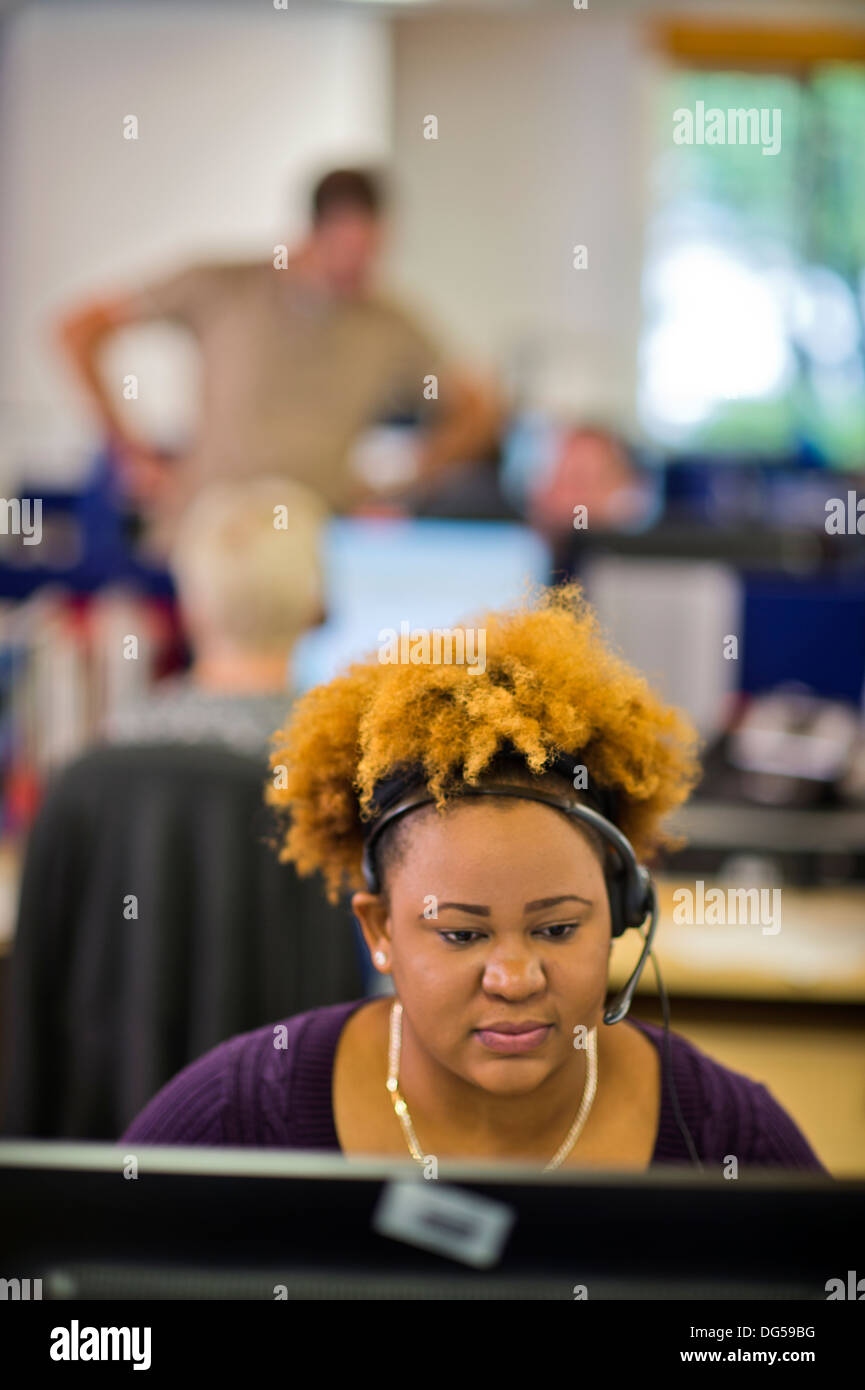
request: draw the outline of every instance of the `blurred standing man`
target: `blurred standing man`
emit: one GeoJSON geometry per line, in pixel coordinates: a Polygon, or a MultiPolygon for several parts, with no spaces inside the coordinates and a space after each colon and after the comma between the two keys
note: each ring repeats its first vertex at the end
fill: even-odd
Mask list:
{"type": "Polygon", "coordinates": [[[407,311],[372,287],[372,274],[384,233],[382,198],[377,181],[364,170],[344,169],[327,174],[313,189],[310,232],[284,265],[277,261],[208,263],[189,267],[139,292],[93,303],[62,321],[60,335],[96,405],[135,498],[155,514],[157,546],[168,544],[179,512],[198,490],[213,479],[279,473],[309,485],[337,512],[350,509],[369,498],[369,490],[349,466],[352,446],[367,427],[392,415],[420,415],[424,425],[416,462],[416,481],[431,479],[450,464],[471,461],[488,449],[497,434],[498,409],[492,388],[447,364],[435,342],[407,311]],[[124,413],[115,408],[98,369],[99,352],[110,334],[135,322],[164,318],[187,326],[197,339],[201,360],[202,395],[196,433],[186,454],[169,460],[131,432],[124,413]],[[424,381],[436,376],[438,399],[425,400],[424,381]]]}

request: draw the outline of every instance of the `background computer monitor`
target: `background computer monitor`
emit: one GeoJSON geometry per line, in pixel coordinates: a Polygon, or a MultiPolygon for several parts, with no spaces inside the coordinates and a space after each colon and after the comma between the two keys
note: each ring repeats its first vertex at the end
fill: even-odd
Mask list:
{"type": "Polygon", "coordinates": [[[293,651],[293,684],[299,691],[332,678],[344,665],[376,648],[380,629],[398,629],[404,620],[414,628],[451,626],[485,609],[495,609],[519,602],[529,586],[549,583],[551,559],[547,544],[527,528],[516,523],[430,520],[339,520],[329,524],[324,540],[327,622],[303,637],[293,651]]]}

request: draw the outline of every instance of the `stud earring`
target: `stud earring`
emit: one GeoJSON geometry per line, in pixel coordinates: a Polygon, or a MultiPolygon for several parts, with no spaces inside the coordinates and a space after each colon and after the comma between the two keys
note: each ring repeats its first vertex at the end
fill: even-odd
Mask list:
{"type": "Polygon", "coordinates": [[[383,951],[376,951],[373,958],[375,963],[380,966],[385,966],[387,958],[383,951]]]}

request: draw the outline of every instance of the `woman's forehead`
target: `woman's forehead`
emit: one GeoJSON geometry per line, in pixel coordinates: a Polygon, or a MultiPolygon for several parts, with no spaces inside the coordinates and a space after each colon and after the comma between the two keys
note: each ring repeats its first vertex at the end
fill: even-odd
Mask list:
{"type": "Polygon", "coordinates": [[[566,812],[544,803],[516,797],[470,795],[449,801],[442,809],[429,803],[404,818],[406,841],[416,849],[449,851],[457,860],[461,849],[466,850],[471,837],[473,853],[478,849],[476,837],[486,840],[525,842],[529,835],[535,854],[539,845],[557,844],[570,849],[581,842],[588,848],[589,840],[580,824],[568,818],[566,812]],[[538,830],[529,829],[533,821],[538,830]]]}

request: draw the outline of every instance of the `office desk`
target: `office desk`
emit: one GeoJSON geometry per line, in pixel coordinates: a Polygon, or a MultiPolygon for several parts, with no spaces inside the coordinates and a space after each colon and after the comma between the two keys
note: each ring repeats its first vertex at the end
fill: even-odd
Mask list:
{"type": "MultiPolygon", "coordinates": [[[[671,1005],[671,1027],[719,1063],[765,1084],[802,1130],[827,1168],[838,1177],[865,1175],[865,1008],[865,889],[783,889],[781,927],[776,935],[763,934],[760,926],[677,925],[673,920],[673,891],[686,883],[659,878],[660,919],[654,945],[671,1005]]],[[[635,964],[642,944],[635,932],[629,932],[614,945],[610,976],[611,988],[619,988],[635,964]]],[[[632,1009],[634,1017],[662,1021],[652,961],[648,961],[632,1009]]]]}
{"type": "MultiPolygon", "coordinates": [[[[803,889],[783,887],[780,931],[765,935],[760,925],[679,925],[673,921],[675,889],[690,885],[683,879],[658,878],[660,917],[654,947],[668,994],[694,997],[837,1003],[865,1003],[865,887],[803,889]]],[[[635,965],[642,945],[636,932],[628,932],[614,944],[609,982],[619,988],[635,965]]],[[[639,992],[656,993],[653,967],[648,962],[640,983],[639,992]]],[[[706,892],[714,884],[706,879],[706,892]]]]}

